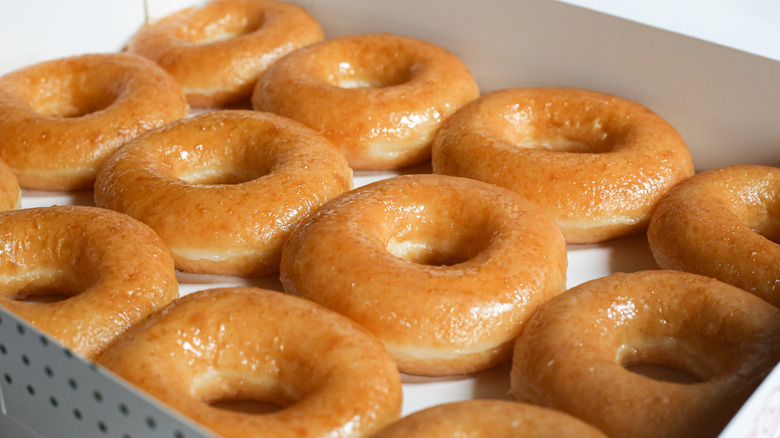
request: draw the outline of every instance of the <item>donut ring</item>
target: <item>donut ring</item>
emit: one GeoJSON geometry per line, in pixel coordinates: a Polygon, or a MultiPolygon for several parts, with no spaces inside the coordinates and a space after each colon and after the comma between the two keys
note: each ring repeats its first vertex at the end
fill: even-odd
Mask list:
{"type": "Polygon", "coordinates": [[[385,344],[402,372],[420,375],[448,375],[473,372],[491,367],[510,358],[513,341],[537,306],[565,289],[566,249],[562,236],[550,217],[516,194],[488,184],[462,178],[433,175],[407,175],[377,182],[354,190],[326,204],[297,227],[284,246],[281,265],[281,282],[287,292],[310,299],[347,316],[368,328],[385,344]]]}
{"type": "Polygon", "coordinates": [[[657,264],[662,268],[686,271],[715,278],[748,291],[780,308],[780,196],[780,168],[742,165],[712,170],[698,174],[675,186],[660,202],[648,228],[648,241],[657,264]]]}
{"type": "Polygon", "coordinates": [[[345,160],[323,136],[297,123],[275,115],[253,111],[231,110],[202,114],[176,122],[131,141],[109,158],[98,174],[94,193],[96,205],[123,212],[140,220],[155,230],[170,248],[178,269],[200,273],[249,276],[258,276],[278,271],[282,246],[292,228],[309,213],[331,198],[351,188],[352,174],[345,160]]]}
{"type": "Polygon", "coordinates": [[[181,87],[167,74],[153,63],[141,57],[129,54],[92,54],[50,61],[24,68],[0,77],[0,156],[13,170],[22,188],[40,190],[66,190],[91,188],[99,165],[120,145],[143,132],[188,115],[189,110],[181,87]]]}
{"type": "Polygon", "coordinates": [[[448,438],[457,437],[480,438],[558,438],[562,437],[607,438],[600,431],[573,417],[557,411],[522,403],[494,400],[470,400],[434,406],[414,413],[392,424],[371,438],[448,438]]]}
{"type": "Polygon", "coordinates": [[[254,288],[226,288],[206,290],[185,296],[130,330],[101,355],[98,362],[131,383],[221,436],[230,437],[268,436],[273,437],[303,436],[318,437],[330,436],[349,437],[367,436],[398,418],[401,406],[401,388],[400,377],[391,358],[376,339],[352,321],[313,303],[277,292],[254,288]],[[209,403],[228,400],[253,400],[270,402],[285,407],[277,412],[255,415],[213,408],[209,403]]]}
{"type": "Polygon", "coordinates": [[[654,206],[671,186],[694,172],[688,147],[672,126],[643,106],[617,97],[583,90],[552,88],[514,88],[487,94],[464,108],[446,122],[433,143],[433,172],[482,180],[516,191],[550,212],[560,227],[568,243],[593,243],[645,230],[654,206]]]}
{"type": "Polygon", "coordinates": [[[288,3],[266,0],[213,0],[201,7],[185,9],[141,29],[129,43],[128,50],[154,60],[182,84],[190,105],[197,107],[225,106],[250,97],[257,78],[273,63],[293,50],[323,40],[322,27],[303,9],[288,3]]]}
{"type": "Polygon", "coordinates": [[[478,87],[467,67],[454,55],[433,44],[406,37],[384,34],[348,36],[327,41],[299,50],[273,65],[258,82],[251,100],[255,109],[277,113],[295,119],[322,133],[340,149],[353,169],[395,169],[422,162],[430,157],[430,146],[436,132],[444,120],[462,106],[479,95],[478,87]]]}
{"type": "Polygon", "coordinates": [[[123,214],[93,207],[60,206],[17,210],[0,213],[0,238],[4,249],[0,254],[0,270],[3,274],[0,292],[0,305],[51,335],[73,351],[92,359],[116,336],[138,321],[178,297],[178,286],[171,256],[161,240],[145,225],[123,214]],[[62,300],[47,302],[59,296],[62,300]]]}
{"type": "Polygon", "coordinates": [[[0,160],[0,211],[4,211],[9,210],[21,208],[21,190],[19,186],[17,178],[11,169],[4,161],[0,160]]]}
{"type": "Polygon", "coordinates": [[[567,412],[597,427],[609,436],[654,437],[716,436],[780,358],[780,311],[749,293],[707,277],[673,271],[645,271],[629,274],[616,274],[579,285],[542,306],[532,318],[517,341],[511,374],[511,386],[516,398],[567,412]],[[660,365],[686,372],[698,379],[699,383],[677,383],[656,380],[631,372],[623,366],[660,365]]]}

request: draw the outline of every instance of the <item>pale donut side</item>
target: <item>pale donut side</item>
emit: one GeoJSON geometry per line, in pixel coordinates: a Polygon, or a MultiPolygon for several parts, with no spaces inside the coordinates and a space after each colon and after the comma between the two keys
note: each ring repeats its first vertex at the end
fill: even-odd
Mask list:
{"type": "Polygon", "coordinates": [[[266,436],[273,437],[358,437],[370,435],[398,417],[401,405],[401,382],[395,364],[380,343],[364,329],[346,318],[308,301],[278,292],[254,288],[224,288],[206,290],[187,295],[133,328],[115,342],[98,358],[98,362],[129,382],[219,435],[232,438],[266,436]],[[273,403],[283,408],[277,411],[256,415],[219,409],[210,405],[216,401],[251,400],[273,403]]]}
{"type": "Polygon", "coordinates": [[[693,176],[674,187],[661,201],[648,227],[648,239],[653,256],[660,267],[691,272],[715,278],[748,291],[780,308],[780,195],[780,169],[766,166],[740,165],[706,171],[693,176]]]}
{"type": "Polygon", "coordinates": [[[98,174],[94,193],[96,205],[126,213],[144,222],[157,232],[171,250],[178,269],[200,273],[245,276],[260,276],[278,271],[282,247],[291,229],[312,211],[330,199],[351,188],[352,173],[343,157],[324,137],[299,123],[271,114],[254,111],[226,110],[200,114],[151,132],[128,143],[109,158],[98,174]]]}
{"type": "Polygon", "coordinates": [[[326,204],[299,225],[285,244],[281,265],[281,281],[287,292],[310,299],[347,316],[364,325],[382,341],[393,356],[402,372],[421,375],[446,375],[468,373],[492,367],[509,359],[513,341],[537,306],[565,289],[566,251],[560,231],[549,216],[515,193],[478,181],[439,175],[407,175],[384,180],[358,188],[326,204]]]}
{"type": "Polygon", "coordinates": [[[43,62],[0,76],[0,156],[13,170],[22,188],[40,190],[66,190],[91,188],[98,168],[113,151],[127,141],[142,133],[186,116],[189,110],[183,91],[173,78],[151,61],[133,54],[91,54],[43,62]]]}
{"type": "Polygon", "coordinates": [[[715,437],[780,359],[780,310],[742,290],[710,278],[676,271],[645,271],[628,274],[615,274],[579,285],[551,300],[535,313],[516,342],[510,385],[517,399],[564,411],[598,427],[609,436],[652,437],[715,437]],[[654,379],[629,371],[626,366],[652,365],[672,368],[691,375],[695,383],[679,383],[654,379]]]}
{"type": "Polygon", "coordinates": [[[127,50],[152,59],[173,76],[183,87],[190,104],[195,107],[221,107],[249,98],[257,80],[269,66],[289,53],[301,47],[321,41],[324,37],[321,28],[314,18],[300,7],[282,2],[267,0],[213,0],[201,6],[182,10],[144,27],[130,41],[127,50]]]}
{"type": "Polygon", "coordinates": [[[172,257],[164,244],[150,228],[128,216],[112,211],[93,207],[59,206],[8,211],[0,213],[0,239],[4,244],[4,251],[0,255],[0,268],[2,283],[0,290],[0,305],[52,336],[73,351],[88,358],[93,358],[116,336],[154,311],[166,305],[179,295],[172,257]],[[46,301],[50,296],[59,296],[60,300],[46,301]]]}
{"type": "Polygon", "coordinates": [[[325,41],[296,51],[273,65],[258,81],[252,97],[254,109],[273,112],[297,120],[322,133],[342,151],[352,168],[366,170],[395,169],[417,164],[429,158],[431,143],[442,122],[459,108],[479,95],[477,84],[468,69],[455,55],[431,43],[411,38],[388,34],[369,34],[348,36],[325,41]]]}
{"type": "Polygon", "coordinates": [[[0,160],[0,211],[6,211],[20,208],[22,195],[18,180],[9,166],[2,160],[0,160]]]}
{"type": "Polygon", "coordinates": [[[682,138],[670,124],[644,106],[615,96],[584,90],[561,88],[513,88],[489,93],[468,105],[450,118],[438,133],[433,146],[433,172],[471,178],[492,183],[516,191],[552,214],[569,243],[593,243],[641,231],[646,228],[654,207],[668,189],[694,172],[690,153],[682,138]]]}

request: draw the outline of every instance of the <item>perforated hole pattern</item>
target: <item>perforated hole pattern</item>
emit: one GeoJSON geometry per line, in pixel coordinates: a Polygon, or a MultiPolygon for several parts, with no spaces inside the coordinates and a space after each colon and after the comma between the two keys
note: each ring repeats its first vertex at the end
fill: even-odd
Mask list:
{"type": "Polygon", "coordinates": [[[107,371],[80,357],[14,315],[0,308],[0,405],[7,417],[45,438],[56,438],[68,436],[134,438],[208,438],[212,436],[168,409],[147,398],[133,388],[118,380],[107,371]]]}

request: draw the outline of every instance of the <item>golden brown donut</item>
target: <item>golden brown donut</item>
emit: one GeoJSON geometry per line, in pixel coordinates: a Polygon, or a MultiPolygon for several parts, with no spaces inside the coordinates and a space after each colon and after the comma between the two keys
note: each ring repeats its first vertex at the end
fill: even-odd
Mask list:
{"type": "Polygon", "coordinates": [[[295,49],[321,41],[323,34],[321,27],[304,9],[287,3],[268,0],[213,0],[200,7],[193,7],[175,13],[141,29],[129,43],[128,50],[154,60],[182,84],[190,104],[197,107],[224,106],[250,97],[257,78],[273,63],[295,49]]]}
{"type": "Polygon", "coordinates": [[[707,171],[696,175],[675,186],[660,202],[648,228],[648,241],[657,264],[662,268],[686,271],[715,278],[746,290],[780,308],[780,212],[780,168],[751,165],[741,165],[707,171]]]}
{"type": "Polygon", "coordinates": [[[393,361],[379,342],[364,329],[346,318],[308,301],[277,292],[254,288],[226,288],[201,291],[186,296],[134,327],[110,346],[97,361],[116,374],[222,437],[359,437],[369,435],[397,418],[401,407],[401,390],[400,377],[393,361]],[[258,415],[228,411],[212,407],[211,403],[230,400],[251,400],[271,403],[282,407],[279,411],[258,415]]]}
{"type": "Polygon", "coordinates": [[[371,438],[542,438],[605,438],[605,435],[593,427],[573,417],[558,411],[522,403],[494,400],[470,400],[434,406],[414,413],[392,424],[371,438]]]}
{"type": "Polygon", "coordinates": [[[645,229],[654,206],[671,186],[694,172],[687,145],[671,125],[643,106],[614,96],[583,90],[559,88],[517,88],[498,91],[482,96],[449,119],[438,133],[433,146],[433,172],[471,178],[493,183],[520,193],[550,212],[560,227],[568,243],[592,243],[617,237],[645,229]]]}
{"type": "Polygon", "coordinates": [[[457,57],[437,45],[411,38],[386,34],[348,36],[326,41],[297,51],[272,66],[258,82],[251,99],[256,109],[277,113],[297,120],[324,134],[343,152],[353,169],[395,169],[421,162],[430,157],[430,146],[436,132],[447,117],[479,94],[476,82],[467,68],[457,57]]]}
{"type": "Polygon", "coordinates": [[[4,249],[0,254],[0,271],[3,277],[0,292],[0,305],[57,339],[73,351],[92,359],[116,336],[154,311],[166,305],[178,296],[178,286],[171,256],[164,244],[150,228],[126,215],[94,207],[60,206],[17,210],[0,213],[0,238],[4,249]]]}
{"type": "Polygon", "coordinates": [[[21,190],[18,183],[18,180],[12,170],[4,161],[0,160],[0,211],[4,211],[9,210],[21,208],[21,190]]]}
{"type": "Polygon", "coordinates": [[[110,157],[100,171],[95,184],[94,196],[97,205],[126,213],[147,224],[157,232],[170,248],[178,269],[201,273],[249,276],[258,276],[278,271],[282,246],[292,228],[312,211],[330,199],[351,188],[352,173],[343,157],[324,137],[299,123],[271,114],[253,111],[229,110],[202,114],[176,122],[131,141],[110,157]]]}
{"type": "Polygon", "coordinates": [[[287,292],[310,299],[351,318],[372,331],[387,347],[402,372],[420,375],[450,375],[478,371],[509,360],[513,341],[537,306],[564,290],[567,261],[565,244],[559,230],[549,216],[515,193],[478,181],[439,175],[407,175],[380,181],[354,190],[328,203],[309,217],[293,232],[284,248],[281,265],[281,281],[287,292]]]}
{"type": "Polygon", "coordinates": [[[511,388],[517,399],[564,411],[592,424],[612,437],[715,437],[780,358],[780,310],[742,290],[710,278],[676,271],[644,271],[630,274],[615,274],[579,285],[543,305],[530,320],[517,341],[511,374],[511,388]],[[626,367],[639,365],[668,367],[691,375],[697,383],[680,383],[654,379],[629,371],[626,367]]]}
{"type": "Polygon", "coordinates": [[[41,190],[63,190],[91,188],[99,165],[120,145],[143,132],[188,115],[189,109],[180,86],[166,73],[152,62],[139,56],[128,54],[91,54],[44,62],[15,71],[0,77],[0,156],[13,170],[23,188],[41,190]]]}

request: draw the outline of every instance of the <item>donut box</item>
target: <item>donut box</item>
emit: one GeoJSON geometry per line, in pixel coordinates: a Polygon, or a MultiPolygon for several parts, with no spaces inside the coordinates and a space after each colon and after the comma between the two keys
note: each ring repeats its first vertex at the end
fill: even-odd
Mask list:
{"type": "MultiPolygon", "coordinates": [[[[308,10],[322,25],[328,38],[359,33],[389,32],[411,36],[437,43],[458,55],[472,71],[483,93],[513,86],[568,86],[602,91],[640,102],[670,121],[688,143],[697,171],[735,164],[763,164],[780,166],[780,126],[775,119],[780,112],[780,62],[566,4],[543,0],[473,2],[468,0],[383,1],[377,0],[291,0],[308,10]]],[[[124,436],[133,437],[209,437],[208,432],[112,376],[109,372],[73,354],[19,318],[0,307],[0,437],[124,436]]],[[[185,0],[147,0],[116,1],[80,0],[54,3],[38,0],[4,5],[0,20],[0,41],[5,42],[0,58],[0,74],[40,61],[83,53],[119,51],[148,16],[153,20],[193,3],[185,0]]],[[[449,401],[492,398],[510,400],[508,364],[464,377],[438,378],[403,376],[403,415],[449,401]]],[[[568,287],[617,272],[629,272],[656,268],[644,234],[591,245],[568,245],[568,287]]],[[[772,372],[720,435],[727,438],[741,436],[780,437],[780,366],[772,372]]],[[[212,287],[246,285],[282,290],[278,276],[244,279],[177,272],[181,295],[212,287]]],[[[23,191],[22,208],[64,204],[95,205],[90,191],[62,193],[23,191]]],[[[400,173],[356,171],[356,187],[400,173]]],[[[431,167],[423,165],[405,169],[402,173],[427,173],[431,167]]]]}

